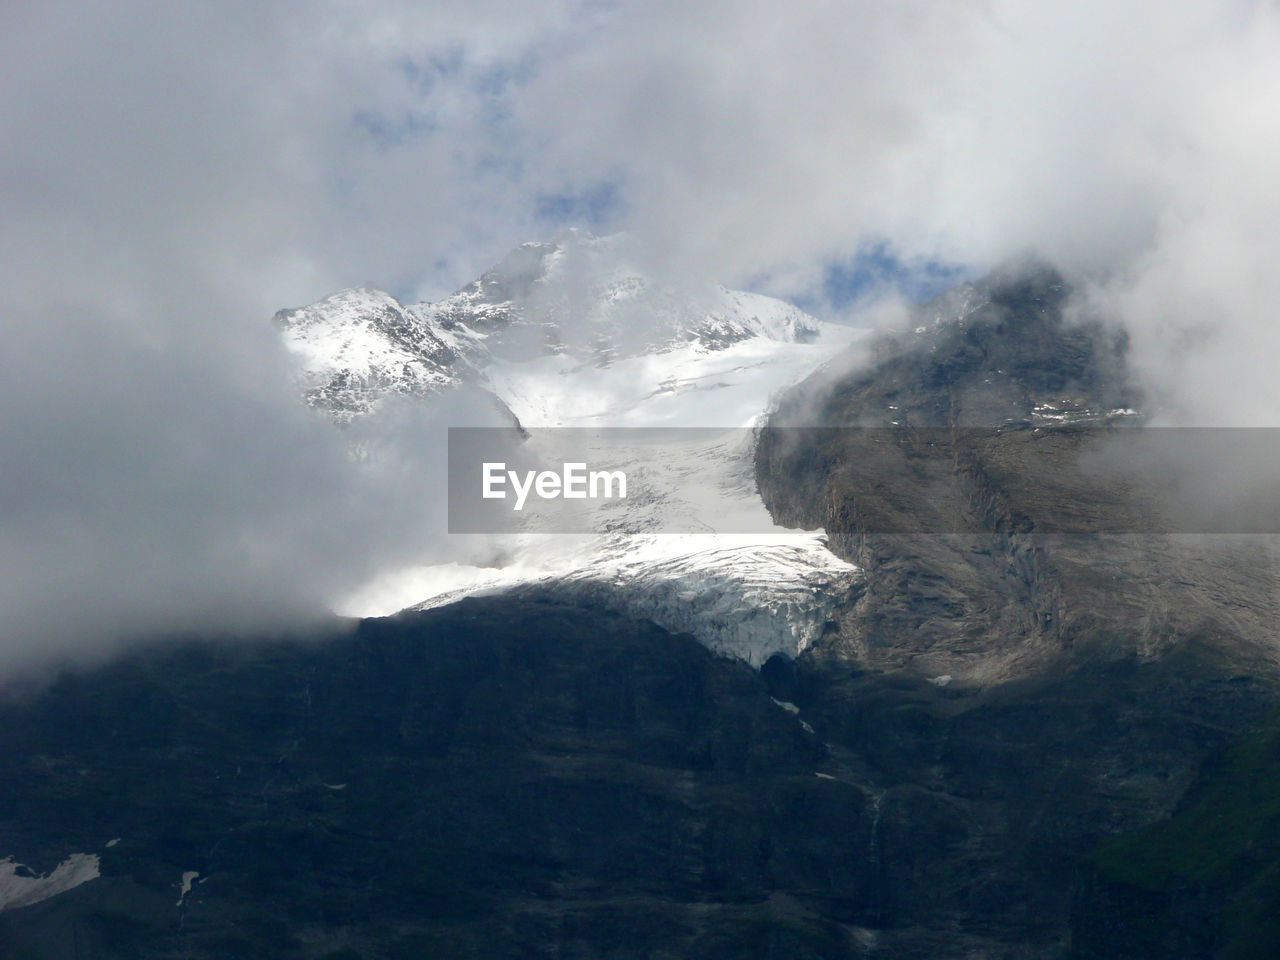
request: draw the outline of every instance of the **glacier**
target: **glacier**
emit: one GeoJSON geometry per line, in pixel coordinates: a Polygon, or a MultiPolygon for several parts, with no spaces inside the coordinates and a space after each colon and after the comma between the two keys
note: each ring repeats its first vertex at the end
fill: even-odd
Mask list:
{"type": "Polygon", "coordinates": [[[828,627],[837,601],[862,573],[827,549],[824,532],[787,530],[773,525],[755,489],[751,428],[759,425],[776,397],[862,337],[865,331],[819,321],[792,305],[769,297],[717,287],[690,292],[655,283],[628,261],[621,241],[568,230],[550,243],[523,244],[475,282],[443,301],[404,306],[388,294],[368,289],[342,291],[305,308],[278,312],[275,320],[298,363],[298,383],[308,403],[345,427],[392,399],[415,398],[430,404],[463,384],[494,396],[535,446],[552,429],[566,427],[706,427],[685,444],[635,450],[635,465],[649,495],[622,502],[596,534],[450,535],[457,555],[448,561],[390,569],[334,600],[337,613],[366,618],[439,606],[467,596],[500,592],[600,606],[693,635],[712,650],[759,666],[777,652],[794,658],[828,627]],[[681,493],[693,487],[718,491],[713,503],[691,503],[681,493]],[[674,527],[706,532],[669,534],[674,527]]]}

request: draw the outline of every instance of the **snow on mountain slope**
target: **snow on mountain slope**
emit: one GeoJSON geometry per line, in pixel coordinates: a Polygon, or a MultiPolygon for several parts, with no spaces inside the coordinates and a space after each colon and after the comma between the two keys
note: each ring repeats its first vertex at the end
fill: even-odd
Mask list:
{"type": "Polygon", "coordinates": [[[287,346],[299,360],[299,381],[307,403],[328,413],[340,423],[370,411],[387,395],[428,396],[461,380],[454,368],[459,355],[453,345],[421,321],[388,294],[367,288],[341,291],[307,307],[277,312],[275,317],[287,346]]]}
{"type": "Polygon", "coordinates": [[[620,241],[566,230],[555,242],[523,244],[475,281],[443,301],[404,306],[388,293],[370,289],[347,289],[303,308],[279,311],[274,318],[298,363],[300,385],[307,402],[343,424],[371,411],[390,396],[429,396],[460,382],[482,382],[491,364],[555,356],[604,365],[620,359],[656,355],[693,344],[714,351],[757,337],[780,342],[803,342],[818,337],[821,324],[795,307],[767,297],[717,288],[692,294],[651,282],[628,263],[620,241]]]}
{"type": "Polygon", "coordinates": [[[531,446],[554,442],[556,427],[723,427],[663,446],[635,448],[626,469],[645,494],[611,505],[607,535],[519,534],[496,538],[454,535],[456,561],[389,571],[340,600],[339,611],[352,616],[386,615],[409,606],[432,607],[475,593],[508,591],[577,600],[652,619],[668,629],[692,633],[711,647],[758,665],[779,650],[793,656],[818,637],[831,617],[836,585],[857,579],[859,571],[826,550],[823,535],[775,528],[755,490],[751,431],[777,394],[824,363],[858,332],[825,324],[778,300],[721,288],[691,296],[663,288],[636,274],[611,243],[571,232],[550,244],[525,244],[464,290],[440,303],[403,307],[386,294],[349,290],[307,308],[277,315],[287,340],[302,362],[308,400],[342,422],[376,407],[381,398],[397,394],[429,397],[459,382],[476,384],[500,398],[529,432],[531,446]],[[691,489],[716,490],[713,502],[690,502],[691,489]],[[707,531],[672,535],[671,529],[707,531]]]}
{"type": "Polygon", "coordinates": [[[521,363],[496,363],[487,373],[489,386],[507,402],[529,431],[533,446],[558,439],[546,427],[720,427],[716,432],[694,433],[687,442],[637,448],[630,462],[618,462],[640,493],[610,520],[608,535],[526,534],[501,538],[496,544],[483,537],[470,538],[483,552],[471,561],[397,571],[346,597],[341,610],[352,615],[381,615],[409,606],[434,607],[470,594],[510,591],[520,595],[550,595],[648,618],[671,630],[691,633],[712,648],[759,666],[776,651],[795,656],[823,633],[842,589],[860,576],[859,571],[827,550],[823,534],[775,528],[756,492],[750,431],[775,395],[826,361],[851,332],[835,330],[823,341],[803,345],[751,339],[716,352],[693,344],[661,355],[635,357],[604,368],[558,356],[521,363]],[[688,491],[718,489],[714,502],[689,502],[688,491]],[[662,533],[672,528],[708,530],[702,534],[662,533]],[[717,529],[754,530],[749,533],[715,533],[717,529]]]}

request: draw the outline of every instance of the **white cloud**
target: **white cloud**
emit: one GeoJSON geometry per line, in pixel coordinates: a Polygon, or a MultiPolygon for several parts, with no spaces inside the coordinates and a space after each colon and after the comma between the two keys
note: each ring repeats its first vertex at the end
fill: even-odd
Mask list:
{"type": "Polygon", "coordinates": [[[829,261],[881,241],[905,257],[984,265],[1033,249],[1094,279],[1097,301],[1134,325],[1137,361],[1159,394],[1196,408],[1201,422],[1274,417],[1280,190],[1271,167],[1280,150],[1280,27],[1273,3],[1089,0],[1066,7],[1029,2],[571,3],[299,3],[194,5],[133,1],[108,4],[8,4],[0,20],[0,295],[5,327],[0,344],[0,570],[7,645],[66,645],[95,618],[117,630],[198,621],[210,611],[308,607],[343,563],[377,562],[377,546],[352,551],[353,530],[378,528],[356,500],[338,443],[309,429],[289,396],[268,316],[354,282],[437,296],[468,280],[515,242],[550,233],[545,197],[617,184],[609,226],[633,230],[659,268],[730,281],[773,275],[779,290],[811,282],[829,261]]]}

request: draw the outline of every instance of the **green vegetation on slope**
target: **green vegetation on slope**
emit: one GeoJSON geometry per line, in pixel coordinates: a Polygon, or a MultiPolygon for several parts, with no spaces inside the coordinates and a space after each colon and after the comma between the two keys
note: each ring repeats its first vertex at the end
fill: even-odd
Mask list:
{"type": "Polygon", "coordinates": [[[1232,746],[1218,763],[1207,769],[1171,818],[1102,843],[1090,856],[1091,865],[1108,881],[1151,893],[1189,896],[1212,904],[1221,928],[1216,956],[1228,960],[1280,955],[1280,715],[1274,715],[1267,723],[1232,746]]]}

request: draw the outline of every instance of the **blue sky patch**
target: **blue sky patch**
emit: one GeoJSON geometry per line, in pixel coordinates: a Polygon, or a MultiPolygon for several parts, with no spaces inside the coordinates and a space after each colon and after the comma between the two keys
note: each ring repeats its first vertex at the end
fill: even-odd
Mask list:
{"type": "Polygon", "coordinates": [[[538,222],[545,224],[553,231],[562,226],[580,225],[596,233],[606,232],[611,223],[616,221],[622,210],[621,185],[618,180],[609,180],[590,185],[581,189],[540,195],[536,201],[535,215],[538,222]]]}

